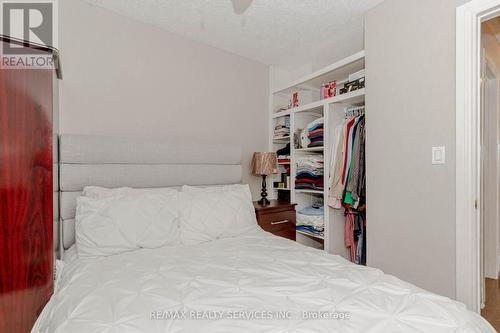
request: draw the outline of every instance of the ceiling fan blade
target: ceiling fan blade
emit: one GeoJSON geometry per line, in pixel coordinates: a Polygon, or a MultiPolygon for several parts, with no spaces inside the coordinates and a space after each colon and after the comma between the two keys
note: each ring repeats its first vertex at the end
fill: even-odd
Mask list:
{"type": "Polygon", "coordinates": [[[253,0],[231,0],[232,2],[234,12],[239,15],[239,14],[243,14],[250,6],[253,0]]]}

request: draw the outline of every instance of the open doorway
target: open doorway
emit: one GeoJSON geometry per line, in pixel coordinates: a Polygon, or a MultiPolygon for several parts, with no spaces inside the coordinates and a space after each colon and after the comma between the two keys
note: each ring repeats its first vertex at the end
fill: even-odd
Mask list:
{"type": "MultiPolygon", "coordinates": [[[[489,302],[495,299],[488,293],[487,286],[496,285],[498,273],[497,247],[500,236],[498,228],[498,207],[500,203],[498,199],[498,168],[498,129],[499,125],[498,98],[498,76],[496,72],[495,54],[486,56],[483,43],[486,39],[482,35],[483,23],[500,16],[500,0],[472,0],[457,8],[456,27],[456,167],[455,179],[456,183],[456,262],[456,299],[466,304],[468,308],[479,313],[482,309],[487,312],[495,305],[489,302]]],[[[500,323],[500,307],[493,311],[495,317],[489,318],[494,325],[500,323]]],[[[497,32],[489,33],[489,41],[498,46],[497,32]]],[[[497,29],[492,25],[498,22],[491,21],[492,29],[497,29]]]]}
{"type": "Polygon", "coordinates": [[[498,279],[500,267],[499,255],[500,241],[500,163],[499,157],[500,133],[500,105],[499,101],[500,95],[499,74],[497,69],[500,68],[500,15],[481,22],[481,120],[480,129],[481,157],[480,161],[481,197],[480,213],[481,229],[481,309],[481,313],[496,329],[500,331],[500,285],[498,279]]]}

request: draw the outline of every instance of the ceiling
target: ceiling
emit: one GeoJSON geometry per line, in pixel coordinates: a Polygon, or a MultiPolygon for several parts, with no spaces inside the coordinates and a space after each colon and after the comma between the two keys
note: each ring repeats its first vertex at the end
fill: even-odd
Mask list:
{"type": "Polygon", "coordinates": [[[303,64],[313,61],[320,62],[324,58],[335,60],[363,48],[363,17],[365,12],[384,0],[254,0],[242,14],[235,13],[246,7],[249,0],[236,0],[236,9],[230,0],[84,0],[90,3],[105,8],[120,14],[164,29],[168,31],[263,63],[287,66],[303,64]]]}

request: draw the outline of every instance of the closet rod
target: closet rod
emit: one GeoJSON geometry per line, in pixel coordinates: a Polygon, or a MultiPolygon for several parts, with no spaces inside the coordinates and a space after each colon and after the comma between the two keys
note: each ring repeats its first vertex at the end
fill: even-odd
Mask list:
{"type": "Polygon", "coordinates": [[[364,105],[362,106],[354,107],[350,107],[346,108],[345,113],[346,117],[350,117],[355,116],[364,115],[365,110],[365,106],[364,105]]]}

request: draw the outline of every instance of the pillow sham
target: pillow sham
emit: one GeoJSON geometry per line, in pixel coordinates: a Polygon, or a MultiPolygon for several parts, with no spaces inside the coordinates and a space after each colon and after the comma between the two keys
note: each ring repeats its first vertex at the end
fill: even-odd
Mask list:
{"type": "Polygon", "coordinates": [[[240,191],[246,195],[251,201],[252,199],[251,191],[248,184],[233,184],[231,185],[208,186],[201,186],[197,187],[193,186],[185,185],[182,187],[182,191],[185,192],[209,193],[218,192],[216,193],[225,192],[240,191]]]}
{"type": "Polygon", "coordinates": [[[254,208],[251,200],[245,192],[240,190],[232,191],[229,190],[225,191],[188,191],[180,193],[180,218],[181,242],[188,245],[201,243],[211,241],[218,239],[235,237],[258,230],[254,208]]]}
{"type": "Polygon", "coordinates": [[[134,192],[122,193],[104,198],[79,197],[77,201],[76,222],[76,244],[79,257],[87,257],[106,256],[143,248],[155,248],[168,245],[178,244],[180,235],[178,219],[179,191],[171,189],[165,190],[158,192],[134,192]]]}
{"type": "Polygon", "coordinates": [[[169,188],[165,187],[159,188],[133,188],[129,187],[111,188],[107,188],[96,186],[86,186],[83,190],[82,195],[87,197],[99,199],[97,198],[106,198],[119,195],[125,195],[133,193],[156,193],[166,191],[167,193],[173,190],[178,190],[175,188],[169,188]]]}

